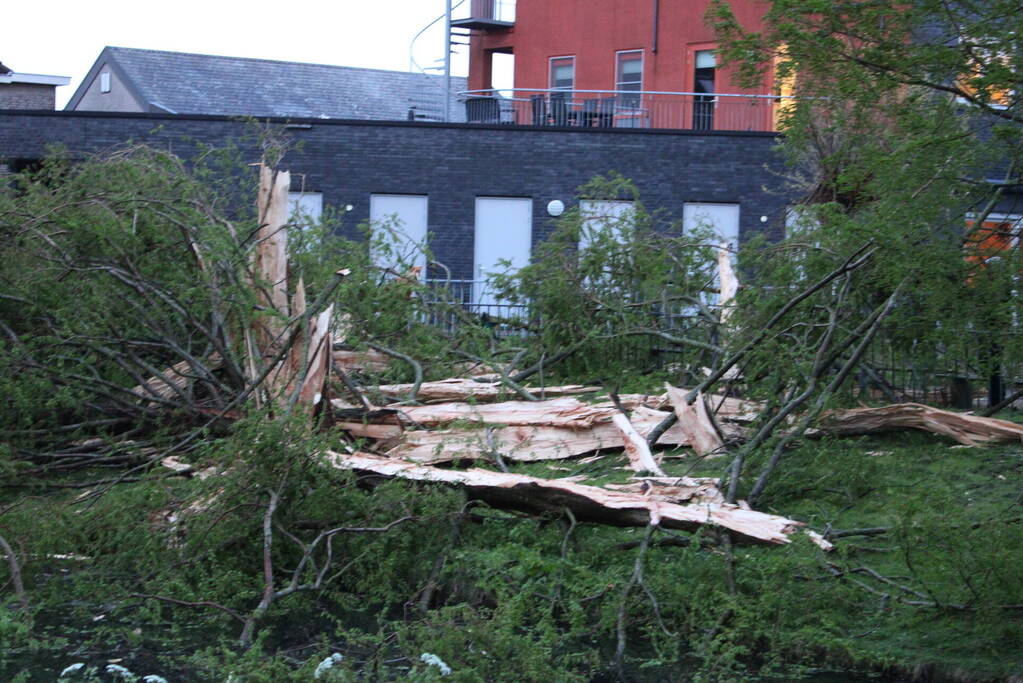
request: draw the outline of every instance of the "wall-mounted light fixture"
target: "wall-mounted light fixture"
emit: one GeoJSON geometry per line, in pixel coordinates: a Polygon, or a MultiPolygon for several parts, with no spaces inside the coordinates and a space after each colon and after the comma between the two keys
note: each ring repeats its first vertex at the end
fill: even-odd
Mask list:
{"type": "Polygon", "coordinates": [[[551,200],[547,205],[547,211],[550,216],[555,217],[562,215],[565,209],[565,204],[560,200],[551,200]]]}

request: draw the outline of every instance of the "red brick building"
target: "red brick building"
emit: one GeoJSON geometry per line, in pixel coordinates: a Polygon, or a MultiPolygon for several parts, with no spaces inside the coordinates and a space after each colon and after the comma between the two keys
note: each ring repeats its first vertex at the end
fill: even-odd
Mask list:
{"type": "MultiPolygon", "coordinates": [[[[454,20],[452,26],[471,29],[469,90],[481,95],[492,88],[492,66],[495,53],[514,54],[514,98],[523,102],[543,92],[560,91],[570,92],[569,121],[556,120],[552,123],[648,127],[742,130],[772,130],[777,100],[772,76],[768,75],[760,87],[748,91],[733,86],[731,70],[717,67],[715,35],[704,19],[711,0],[471,0],[470,17],[454,20]],[[584,106],[599,114],[614,106],[614,117],[582,116],[584,106]],[[614,98],[614,104],[586,104],[587,100],[614,98]]],[[[753,0],[732,0],[733,11],[743,27],[759,29],[764,4],[753,0]]],[[[545,122],[552,122],[548,100],[545,122]]]]}

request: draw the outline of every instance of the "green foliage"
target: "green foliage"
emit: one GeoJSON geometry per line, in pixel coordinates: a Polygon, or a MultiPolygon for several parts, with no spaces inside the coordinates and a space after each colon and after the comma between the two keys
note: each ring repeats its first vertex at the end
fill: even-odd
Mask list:
{"type": "Polygon", "coordinates": [[[533,262],[515,273],[494,277],[496,288],[502,300],[528,307],[530,338],[522,341],[532,346],[534,356],[551,355],[568,348],[578,349],[561,371],[621,386],[635,376],[667,364],[664,359],[684,359],[692,368],[708,363],[714,344],[716,316],[707,309],[715,290],[716,248],[710,229],[700,227],[682,236],[681,226],[646,210],[633,183],[619,174],[595,178],[579,189],[580,204],[572,207],[556,220],[551,236],[535,247],[533,262]],[[581,206],[587,200],[631,202],[630,208],[600,215],[581,206]]]}

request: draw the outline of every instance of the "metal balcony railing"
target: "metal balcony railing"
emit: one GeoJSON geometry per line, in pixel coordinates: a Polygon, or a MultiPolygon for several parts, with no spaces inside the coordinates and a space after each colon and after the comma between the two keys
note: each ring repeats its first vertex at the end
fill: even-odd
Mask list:
{"type": "Polygon", "coordinates": [[[452,26],[485,30],[489,28],[505,28],[514,24],[516,4],[514,0],[472,0],[468,7],[468,16],[464,16],[465,10],[460,11],[457,15],[452,18],[452,26]]]}
{"type": "Polygon", "coordinates": [[[773,95],[650,91],[574,90],[528,89],[514,89],[465,91],[458,94],[465,104],[467,122],[474,123],[545,126],[643,128],[732,131],[775,131],[779,115],[794,98],[773,95]]]}

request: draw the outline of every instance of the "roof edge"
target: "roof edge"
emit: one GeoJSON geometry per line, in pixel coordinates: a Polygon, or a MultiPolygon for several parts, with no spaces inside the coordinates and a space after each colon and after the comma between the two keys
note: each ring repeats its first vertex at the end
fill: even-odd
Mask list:
{"type": "Polygon", "coordinates": [[[65,106],[63,111],[75,112],[78,105],[104,65],[109,64],[111,69],[116,73],[118,78],[124,85],[141,109],[145,111],[150,109],[150,104],[132,80],[120,66],[112,54],[110,46],[105,46],[65,106]]]}
{"type": "Polygon", "coordinates": [[[783,138],[783,133],[759,131],[692,130],[657,128],[599,128],[540,126],[524,125],[484,124],[456,122],[413,121],[401,120],[329,119],[294,117],[248,117],[228,115],[193,114],[171,114],[156,112],[132,112],[49,110],[35,111],[11,109],[0,109],[0,116],[52,116],[64,118],[115,118],[173,121],[182,120],[239,123],[248,123],[254,121],[290,126],[312,127],[319,126],[364,126],[412,128],[449,128],[467,130],[492,130],[505,132],[520,131],[538,131],[552,133],[568,133],[580,135],[660,135],[710,137],[783,138]]]}
{"type": "Polygon", "coordinates": [[[72,81],[70,77],[50,75],[12,72],[4,75],[0,75],[0,83],[18,83],[61,86],[67,85],[72,81]]]}

